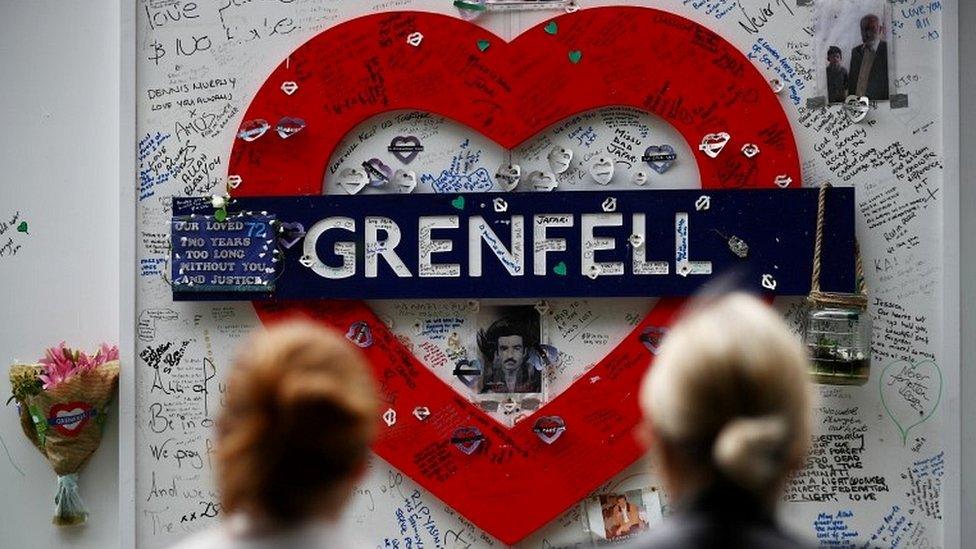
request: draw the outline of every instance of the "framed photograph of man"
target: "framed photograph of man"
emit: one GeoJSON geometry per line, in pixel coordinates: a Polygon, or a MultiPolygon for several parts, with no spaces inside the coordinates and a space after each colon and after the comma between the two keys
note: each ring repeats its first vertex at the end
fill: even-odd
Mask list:
{"type": "Polygon", "coordinates": [[[891,11],[887,0],[819,0],[816,4],[814,49],[818,81],[818,94],[826,97],[829,103],[843,103],[848,96],[866,97],[873,101],[886,101],[890,98],[894,60],[890,30],[891,11]]]}
{"type": "Polygon", "coordinates": [[[593,543],[598,546],[616,544],[635,538],[648,530],[654,524],[663,519],[662,508],[658,490],[652,488],[616,492],[591,497],[585,504],[586,521],[593,543]]]}
{"type": "Polygon", "coordinates": [[[482,305],[478,317],[477,347],[479,359],[482,366],[482,374],[479,394],[484,395],[506,395],[520,399],[530,396],[539,400],[543,394],[546,364],[544,359],[542,322],[538,311],[531,305],[488,306],[482,305]]]}

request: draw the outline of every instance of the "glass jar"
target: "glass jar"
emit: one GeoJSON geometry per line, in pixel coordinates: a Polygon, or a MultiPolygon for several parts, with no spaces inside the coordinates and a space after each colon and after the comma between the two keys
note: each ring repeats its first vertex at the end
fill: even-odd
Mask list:
{"type": "Polygon", "coordinates": [[[864,385],[869,380],[870,368],[871,338],[872,334],[870,317],[865,310],[855,307],[828,306],[813,308],[808,314],[804,334],[804,341],[811,358],[811,375],[815,383],[833,385],[864,385]]]}

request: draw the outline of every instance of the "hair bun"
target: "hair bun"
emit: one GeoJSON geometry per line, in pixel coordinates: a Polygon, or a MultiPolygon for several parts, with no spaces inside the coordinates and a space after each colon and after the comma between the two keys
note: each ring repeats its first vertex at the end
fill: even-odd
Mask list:
{"type": "Polygon", "coordinates": [[[787,420],[779,416],[737,418],[727,423],[720,431],[714,442],[712,454],[715,465],[728,479],[745,488],[755,491],[762,491],[781,478],[787,466],[785,455],[786,445],[790,439],[787,420]]]}

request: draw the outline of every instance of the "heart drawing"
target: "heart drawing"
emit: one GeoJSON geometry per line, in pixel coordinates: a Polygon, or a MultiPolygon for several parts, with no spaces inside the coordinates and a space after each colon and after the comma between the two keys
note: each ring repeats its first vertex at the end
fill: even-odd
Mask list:
{"type": "MultiPolygon", "coordinates": [[[[659,10],[635,7],[607,7],[582,10],[555,18],[550,28],[558,28],[558,41],[542,23],[509,42],[459,18],[425,12],[388,12],[351,20],[324,31],[290,54],[270,75],[245,112],[244,121],[302,115],[310,128],[300,141],[285,143],[279,139],[235,140],[227,170],[244,180],[236,196],[321,195],[325,178],[338,177],[342,189],[352,195],[362,189],[366,173],[329,174],[328,164],[340,140],[359,124],[376,115],[395,110],[424,111],[447,117],[484,135],[510,150],[553,124],[583,112],[608,105],[630,106],[659,116],[679,132],[694,152],[703,188],[773,187],[777,174],[801,177],[795,140],[783,108],[764,77],[734,46],[692,21],[659,10]],[[763,150],[763,163],[751,162],[739,153],[713,157],[697,148],[704,135],[727,131],[736,149],[753,142],[763,150]],[[424,34],[422,48],[408,45],[405,34],[386,41],[388,29],[406,29],[424,34]],[[738,101],[716,102],[711,89],[746,89],[738,101]],[[623,75],[610,64],[585,60],[630,59],[634,69],[623,75]],[[297,81],[303,93],[289,96],[280,92],[285,81],[297,81]],[[695,63],[675,64],[689,46],[696,50],[695,63]],[[567,61],[567,45],[586,54],[575,63],[567,61]],[[472,36],[491,40],[491,50],[481,53],[472,36]],[[711,60],[736,59],[735,72],[711,60]],[[587,82],[586,86],[567,86],[567,82],[587,82]],[[362,82],[373,82],[367,94],[362,82]],[[493,77],[472,79],[471,73],[493,77]],[[623,33],[619,21],[628,21],[623,33]]],[[[363,351],[381,382],[384,404],[405,418],[420,406],[429,410],[429,419],[384,425],[372,451],[483,530],[510,545],[545,525],[640,457],[644,450],[631,434],[641,418],[635,390],[654,355],[641,336],[652,327],[666,327],[684,300],[664,297],[586,375],[512,427],[502,426],[439,378],[400,341],[363,301],[252,302],[259,318],[266,324],[301,315],[345,332],[357,321],[368,324],[374,343],[363,351]],[[546,421],[535,431],[538,418],[560,418],[562,423],[546,421]]],[[[431,200],[448,200],[459,209],[466,205],[458,195],[431,196],[431,200]]],[[[557,284],[567,267],[560,261],[549,275],[557,284]]]]}
{"type": "Polygon", "coordinates": [[[901,360],[892,363],[885,367],[880,377],[880,398],[885,411],[899,430],[903,445],[906,443],[909,432],[928,420],[935,412],[940,404],[943,386],[943,379],[941,371],[937,364],[931,360],[916,362],[901,360]]]}

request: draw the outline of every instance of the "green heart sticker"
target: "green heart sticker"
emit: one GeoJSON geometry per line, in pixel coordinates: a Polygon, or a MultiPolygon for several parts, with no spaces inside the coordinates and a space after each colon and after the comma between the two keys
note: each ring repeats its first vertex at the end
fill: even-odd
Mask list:
{"type": "Polygon", "coordinates": [[[561,261],[553,267],[553,271],[556,275],[563,276],[567,275],[567,267],[565,262],[561,261]]]}
{"type": "Polygon", "coordinates": [[[489,48],[490,44],[491,43],[487,40],[482,39],[477,41],[477,45],[478,49],[482,52],[484,52],[489,48]]]}
{"type": "Polygon", "coordinates": [[[558,30],[558,24],[554,21],[550,21],[544,28],[545,32],[551,35],[555,35],[558,30]]]}
{"type": "Polygon", "coordinates": [[[465,200],[464,196],[459,195],[454,199],[452,200],[451,205],[455,208],[459,210],[463,210],[465,205],[465,200]]]}
{"type": "Polygon", "coordinates": [[[579,50],[573,50],[568,53],[569,60],[574,64],[578,64],[582,57],[582,52],[579,50]]]}
{"type": "Polygon", "coordinates": [[[215,211],[214,216],[215,220],[219,222],[224,222],[227,218],[227,212],[225,208],[220,208],[215,211]]]}
{"type": "Polygon", "coordinates": [[[22,233],[29,234],[28,231],[28,224],[26,221],[22,221],[17,227],[17,231],[22,233]]]}

